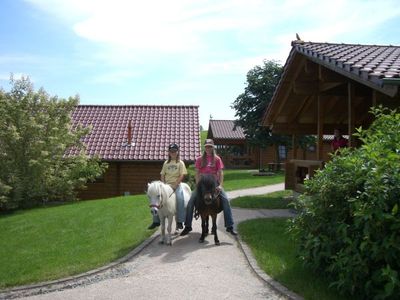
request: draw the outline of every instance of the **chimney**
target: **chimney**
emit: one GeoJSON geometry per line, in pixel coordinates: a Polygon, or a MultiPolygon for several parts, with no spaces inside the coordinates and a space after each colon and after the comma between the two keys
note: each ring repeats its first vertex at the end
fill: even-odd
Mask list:
{"type": "Polygon", "coordinates": [[[132,143],[132,131],[131,120],[129,120],[128,126],[128,130],[127,145],[129,145],[129,147],[132,143]]]}

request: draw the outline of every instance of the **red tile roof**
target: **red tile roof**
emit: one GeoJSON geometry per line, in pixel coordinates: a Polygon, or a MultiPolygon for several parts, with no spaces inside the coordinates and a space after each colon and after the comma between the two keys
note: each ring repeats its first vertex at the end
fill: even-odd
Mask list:
{"type": "Polygon", "coordinates": [[[380,87],[385,84],[385,80],[394,79],[399,79],[400,75],[400,46],[387,45],[389,46],[372,45],[342,44],[324,43],[320,43],[297,41],[292,41],[292,50],[305,55],[314,61],[346,76],[362,82],[370,82],[380,87]]]}
{"type": "MultiPolygon", "coordinates": [[[[74,124],[80,124],[84,126],[92,126],[92,132],[82,140],[87,145],[87,155],[99,155],[103,160],[110,161],[114,160],[131,161],[166,160],[168,145],[173,142],[177,143],[180,147],[180,157],[186,161],[194,161],[196,157],[200,155],[199,123],[198,106],[176,106],[142,105],[113,106],[109,105],[79,105],[73,113],[72,118],[74,124]],[[128,127],[131,120],[132,143],[128,146],[128,127]]],[[[69,155],[74,155],[74,150],[70,150],[69,155]]]]}
{"type": "Polygon", "coordinates": [[[218,139],[230,139],[245,140],[246,138],[243,130],[242,127],[238,126],[235,129],[235,125],[233,120],[210,120],[209,123],[209,127],[208,131],[209,131],[208,135],[213,137],[211,138],[218,139]]]}

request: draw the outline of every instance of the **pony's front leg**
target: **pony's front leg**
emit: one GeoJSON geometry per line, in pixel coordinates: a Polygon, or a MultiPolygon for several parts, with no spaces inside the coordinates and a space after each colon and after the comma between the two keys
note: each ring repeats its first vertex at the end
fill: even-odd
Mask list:
{"type": "Polygon", "coordinates": [[[169,216],[168,219],[167,236],[166,240],[166,244],[172,246],[171,235],[173,219],[173,216],[169,216]]]}
{"type": "Polygon", "coordinates": [[[161,231],[161,235],[159,243],[162,244],[166,243],[165,242],[165,219],[167,219],[163,216],[161,217],[160,215],[160,223],[161,231]]]}
{"type": "Polygon", "coordinates": [[[217,219],[217,214],[213,214],[215,215],[212,215],[212,226],[213,230],[215,229],[214,233],[214,237],[215,245],[220,245],[220,242],[218,238],[217,231],[217,227],[216,223],[217,219]]]}
{"type": "Polygon", "coordinates": [[[202,232],[201,236],[199,240],[200,243],[203,243],[206,235],[208,234],[208,217],[209,216],[205,217],[202,216],[201,218],[202,232]]]}

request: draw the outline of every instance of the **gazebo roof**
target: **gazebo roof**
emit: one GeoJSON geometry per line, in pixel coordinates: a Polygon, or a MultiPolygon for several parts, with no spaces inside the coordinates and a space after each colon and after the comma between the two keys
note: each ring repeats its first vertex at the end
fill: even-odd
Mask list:
{"type": "Polygon", "coordinates": [[[349,100],[351,97],[352,113],[352,121],[354,126],[362,126],[371,122],[369,108],[373,105],[381,103],[387,106],[398,107],[400,103],[399,97],[400,73],[400,47],[391,45],[385,46],[304,42],[299,40],[292,42],[292,48],[285,65],[283,73],[269,105],[266,110],[262,122],[263,126],[270,126],[274,132],[283,133],[316,134],[317,130],[318,117],[324,124],[324,134],[331,134],[334,128],[347,129],[349,120],[348,113],[349,100]]]}

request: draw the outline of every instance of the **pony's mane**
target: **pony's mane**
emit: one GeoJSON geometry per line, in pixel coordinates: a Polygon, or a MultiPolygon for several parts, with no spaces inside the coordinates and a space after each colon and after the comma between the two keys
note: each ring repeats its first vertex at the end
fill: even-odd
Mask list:
{"type": "Polygon", "coordinates": [[[201,176],[197,186],[198,186],[198,188],[201,192],[208,191],[214,191],[217,185],[216,180],[214,176],[209,174],[207,174],[201,176]]]}
{"type": "Polygon", "coordinates": [[[155,181],[152,181],[152,182],[148,184],[147,196],[154,196],[160,194],[162,200],[161,200],[163,204],[167,209],[167,210],[171,210],[171,201],[169,201],[171,191],[174,191],[168,185],[159,180],[155,181]]]}
{"type": "Polygon", "coordinates": [[[159,181],[153,181],[148,184],[148,186],[147,193],[152,192],[158,192],[158,189],[161,188],[161,184],[163,184],[162,182],[158,180],[159,181]]]}

